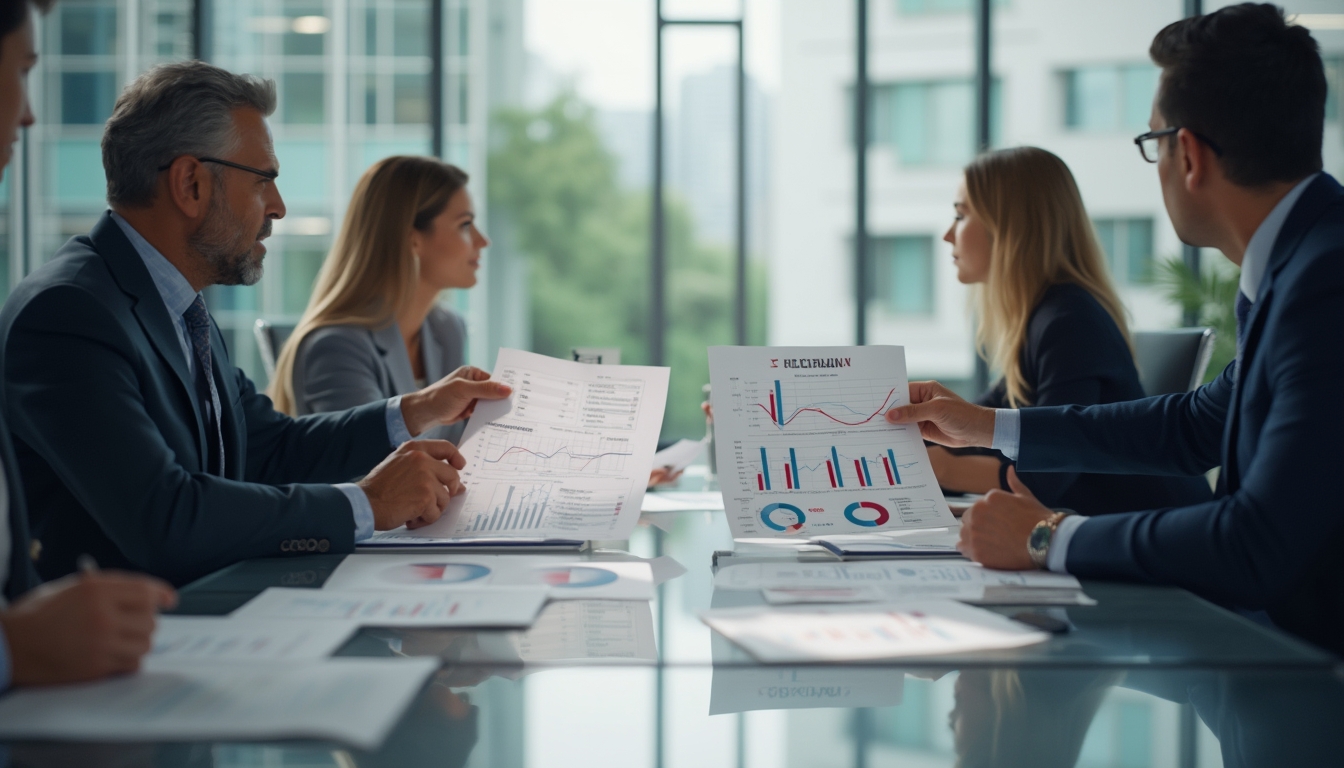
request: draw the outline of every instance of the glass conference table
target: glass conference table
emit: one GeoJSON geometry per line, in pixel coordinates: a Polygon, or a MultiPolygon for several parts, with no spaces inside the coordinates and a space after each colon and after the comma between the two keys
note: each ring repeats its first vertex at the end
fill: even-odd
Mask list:
{"type": "MultiPolygon", "coordinates": [[[[1344,756],[1344,669],[1337,658],[1175,589],[1085,581],[1096,606],[1047,609],[1070,626],[1046,643],[1021,649],[889,665],[762,666],[701,623],[697,615],[706,608],[760,603],[757,592],[715,592],[711,574],[733,545],[722,513],[690,512],[659,516],[661,528],[642,524],[630,541],[604,543],[646,557],[670,557],[687,570],[659,584],[654,602],[553,601],[527,633],[364,629],[337,653],[346,656],[438,656],[442,666],[376,753],[311,742],[116,745],[10,744],[9,766],[480,766],[762,767],[863,766],[1170,766],[1343,765],[1344,756]]],[[[268,586],[319,588],[344,556],[314,556],[241,562],[182,589],[180,614],[227,614],[268,586]]]]}

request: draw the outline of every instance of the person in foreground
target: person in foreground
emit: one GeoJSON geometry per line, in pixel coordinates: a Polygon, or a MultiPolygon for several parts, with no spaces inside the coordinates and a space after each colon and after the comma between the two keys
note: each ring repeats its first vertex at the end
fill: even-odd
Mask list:
{"type": "MultiPolygon", "coordinates": [[[[323,266],[305,313],[280,352],[269,392],[278,410],[293,415],[338,411],[413,392],[464,365],[467,328],[460,316],[436,303],[443,290],[474,287],[482,251],[490,242],[476,227],[473,201],[466,187],[467,175],[456,167],[430,157],[396,156],[381,160],[366,171],[357,184],[338,237],[323,266]]],[[[463,423],[436,428],[425,436],[458,442],[463,423]]]]}
{"type": "Polygon", "coordinates": [[[143,571],[180,585],[244,558],[347,551],[377,530],[430,523],[463,488],[457,474],[464,461],[452,443],[410,437],[469,414],[477,398],[501,398],[510,390],[473,368],[409,394],[346,411],[294,419],[278,413],[232,361],[200,293],[208,285],[252,285],[259,280],[271,223],[286,211],[275,181],[279,171],[265,117],[275,109],[275,84],[194,61],[155,67],[124,89],[104,132],[103,153],[110,207],[89,235],[75,238],[17,286],[0,314],[0,360],[5,410],[41,550],[35,566],[45,579],[72,572],[81,553],[103,564],[143,571]]]}
{"type": "MultiPolygon", "coordinates": [[[[142,657],[149,650],[157,609],[171,607],[177,598],[170,587],[159,580],[132,573],[90,572],[61,579],[34,589],[37,579],[32,567],[24,493],[11,445],[0,413],[0,692],[15,686],[79,682],[136,670],[142,657]]],[[[35,123],[27,97],[27,73],[37,61],[29,2],[45,13],[54,1],[4,0],[0,2],[0,177],[8,163],[21,128],[35,123]]]]}
{"type": "MultiPolygon", "coordinates": [[[[1004,377],[976,402],[995,408],[1060,405],[1088,405],[1137,399],[1144,396],[1133,358],[1124,309],[1108,277],[1104,259],[1074,179],[1066,164],[1052,153],[1032,146],[983,153],[968,166],[954,203],[955,219],[943,239],[951,244],[959,282],[977,286],[977,344],[1004,377]]],[[[1027,472],[1021,480],[1048,506],[1062,506],[1102,514],[1152,505],[1194,503],[1210,499],[1210,489],[1204,477],[1167,477],[1124,474],[1027,472]]],[[[940,485],[946,489],[981,495],[995,488],[1007,490],[1006,473],[1012,463],[998,452],[973,449],[957,452],[934,446],[928,452],[940,485]]]]}
{"type": "Polygon", "coordinates": [[[1344,187],[1320,169],[1326,82],[1318,47],[1306,28],[1286,24],[1281,8],[1244,3],[1172,24],[1156,35],[1150,54],[1163,71],[1148,132],[1136,139],[1146,159],[1156,163],[1167,210],[1183,242],[1218,248],[1241,269],[1237,358],[1215,381],[1193,392],[1107,405],[996,410],[966,403],[933,381],[911,385],[911,404],[887,413],[893,423],[917,423],[926,438],[949,446],[995,446],[1025,470],[1196,473],[1221,465],[1219,497],[1203,504],[1092,517],[1059,514],[1040,503],[1010,470],[1013,492],[992,492],[964,516],[960,547],[967,556],[992,568],[1044,567],[1085,577],[1176,585],[1281,628],[1337,653],[1344,653],[1344,572],[1337,563],[1344,541],[1344,508],[1337,489],[1339,442],[1344,432],[1344,354],[1344,187]]]}

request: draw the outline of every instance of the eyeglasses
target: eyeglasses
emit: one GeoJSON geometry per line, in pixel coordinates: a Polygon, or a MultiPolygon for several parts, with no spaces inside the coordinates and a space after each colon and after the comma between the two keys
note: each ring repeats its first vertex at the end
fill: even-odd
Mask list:
{"type": "MultiPolygon", "coordinates": [[[[1149,163],[1157,163],[1160,155],[1160,144],[1159,139],[1167,136],[1176,134],[1182,128],[1178,127],[1169,127],[1144,133],[1134,138],[1134,142],[1144,160],[1149,163]]],[[[1216,156],[1221,156],[1222,152],[1218,145],[1206,137],[1193,131],[1189,132],[1209,146],[1216,156]]]]}
{"type": "MultiPolygon", "coordinates": [[[[225,160],[211,157],[195,157],[200,162],[206,162],[218,164],[245,171],[262,177],[269,180],[275,180],[279,175],[279,171],[267,171],[225,160]]],[[[157,168],[161,172],[171,167],[171,162],[157,168]]]]}

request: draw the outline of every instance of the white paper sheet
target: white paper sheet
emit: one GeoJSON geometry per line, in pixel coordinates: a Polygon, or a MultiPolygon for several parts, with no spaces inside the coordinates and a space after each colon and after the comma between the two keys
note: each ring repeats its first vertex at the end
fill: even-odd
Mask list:
{"type": "Polygon", "coordinates": [[[903,696],[904,673],[900,670],[885,668],[842,669],[733,667],[716,664],[712,672],[709,715],[761,710],[879,707],[899,706],[903,696]]]}
{"type": "Polygon", "coordinates": [[[147,668],[156,668],[159,664],[187,661],[203,663],[318,660],[330,656],[357,630],[358,624],[347,622],[296,622],[285,620],[250,620],[227,617],[200,617],[162,616],[158,620],[151,650],[144,663],[147,668]]]}
{"type": "Polygon", "coordinates": [[[674,473],[682,471],[692,464],[704,453],[705,445],[701,440],[682,439],[668,447],[655,453],[653,463],[654,468],[665,468],[674,473]]]}
{"type": "Polygon", "coordinates": [[[717,469],[729,524],[735,538],[780,538],[942,527],[956,524],[932,471],[926,449],[916,427],[888,425],[883,416],[891,407],[909,402],[903,347],[870,346],[866,347],[711,347],[709,354],[715,424],[717,469]]]}
{"type": "Polygon", "coordinates": [[[522,661],[532,663],[556,663],[568,661],[598,662],[655,661],[657,657],[652,611],[649,602],[601,600],[577,600],[549,604],[531,628],[516,637],[518,655],[522,661]]]}
{"type": "Polygon", "coordinates": [[[826,547],[841,557],[881,557],[924,556],[961,557],[956,547],[960,534],[960,525],[953,527],[910,530],[871,534],[845,534],[814,537],[812,541],[826,547]]]}
{"type": "Polygon", "coordinates": [[[645,494],[641,507],[642,512],[653,513],[695,511],[719,511],[724,509],[723,495],[715,490],[714,492],[655,492],[645,494]]]}
{"type": "Polygon", "coordinates": [[[646,561],[583,560],[564,556],[522,555],[353,554],[345,558],[324,584],[323,591],[380,590],[392,589],[423,592],[506,586],[538,586],[547,588],[551,599],[651,600],[654,596],[652,569],[646,561]]]}
{"type": "Polygon", "coordinates": [[[332,659],[323,661],[203,665],[195,662],[167,665],[137,674],[89,684],[18,690],[0,698],[0,739],[51,739],[106,742],[307,739],[333,740],[366,750],[376,750],[438,665],[438,659],[332,659]]]}
{"type": "Polygon", "coordinates": [[[453,499],[440,521],[404,534],[410,537],[446,538],[511,535],[566,539],[626,539],[634,529],[651,468],[666,401],[669,369],[659,367],[588,365],[510,349],[501,349],[492,375],[515,390],[508,399],[478,402],[458,446],[468,465],[460,472],[467,492],[453,499]]]}
{"type": "Polygon", "coordinates": [[[531,625],[547,597],[546,587],[496,587],[488,589],[469,589],[426,591],[390,590],[347,591],[269,588],[231,614],[233,618],[246,619],[333,620],[354,622],[362,626],[413,627],[526,627],[531,625]]]}
{"type": "Polygon", "coordinates": [[[767,590],[767,601],[775,604],[873,601],[876,593],[881,601],[927,598],[945,598],[986,605],[1007,604],[1052,604],[1079,605],[1096,604],[1082,593],[1080,583],[1072,575],[1035,571],[1024,572],[991,570],[965,560],[922,559],[831,563],[805,562],[773,562],[732,565],[721,568],[715,575],[715,586],[722,589],[767,590]],[[831,589],[835,599],[825,599],[831,589]]]}
{"type": "Polygon", "coordinates": [[[1045,641],[1050,635],[1031,629],[997,614],[950,600],[930,600],[859,606],[818,606],[803,608],[747,608],[715,609],[702,614],[702,620],[716,631],[741,646],[762,662],[773,663],[891,659],[1012,648],[1045,641]]]}

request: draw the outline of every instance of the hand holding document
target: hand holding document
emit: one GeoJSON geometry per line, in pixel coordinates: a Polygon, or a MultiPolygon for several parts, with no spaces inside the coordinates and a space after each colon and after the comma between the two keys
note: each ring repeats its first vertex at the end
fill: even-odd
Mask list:
{"type": "Polygon", "coordinates": [[[719,477],[729,524],[735,538],[802,538],[839,534],[864,534],[957,525],[934,477],[928,454],[916,427],[889,425],[882,416],[890,408],[909,402],[903,347],[870,346],[866,347],[712,347],[709,353],[719,477]]]}
{"type": "Polygon", "coordinates": [[[140,674],[88,684],[13,691],[0,699],[0,739],[49,739],[108,742],[316,739],[336,741],[367,750],[377,749],[438,664],[438,659],[285,661],[244,664],[205,664],[181,658],[174,662],[157,662],[140,674]]]}
{"type": "Polygon", "coordinates": [[[926,600],[874,605],[814,606],[787,609],[759,607],[709,610],[701,616],[706,624],[752,654],[758,660],[766,663],[855,661],[903,658],[1013,648],[1048,640],[1049,634],[1035,631],[994,613],[948,600],[926,600]]]}
{"type": "Polygon", "coordinates": [[[362,626],[405,627],[526,627],[531,625],[547,598],[546,587],[498,587],[487,591],[466,589],[430,592],[410,592],[403,590],[325,590],[269,588],[234,612],[233,618],[304,621],[323,620],[354,622],[362,626]]]}
{"type": "Polygon", "coordinates": [[[514,390],[510,399],[477,403],[458,448],[468,464],[460,473],[467,493],[453,498],[441,519],[423,528],[396,532],[401,539],[437,540],[509,536],[538,540],[627,539],[636,525],[653,458],[667,394],[669,369],[639,366],[588,365],[505,348],[499,354],[493,376],[514,390]]]}

